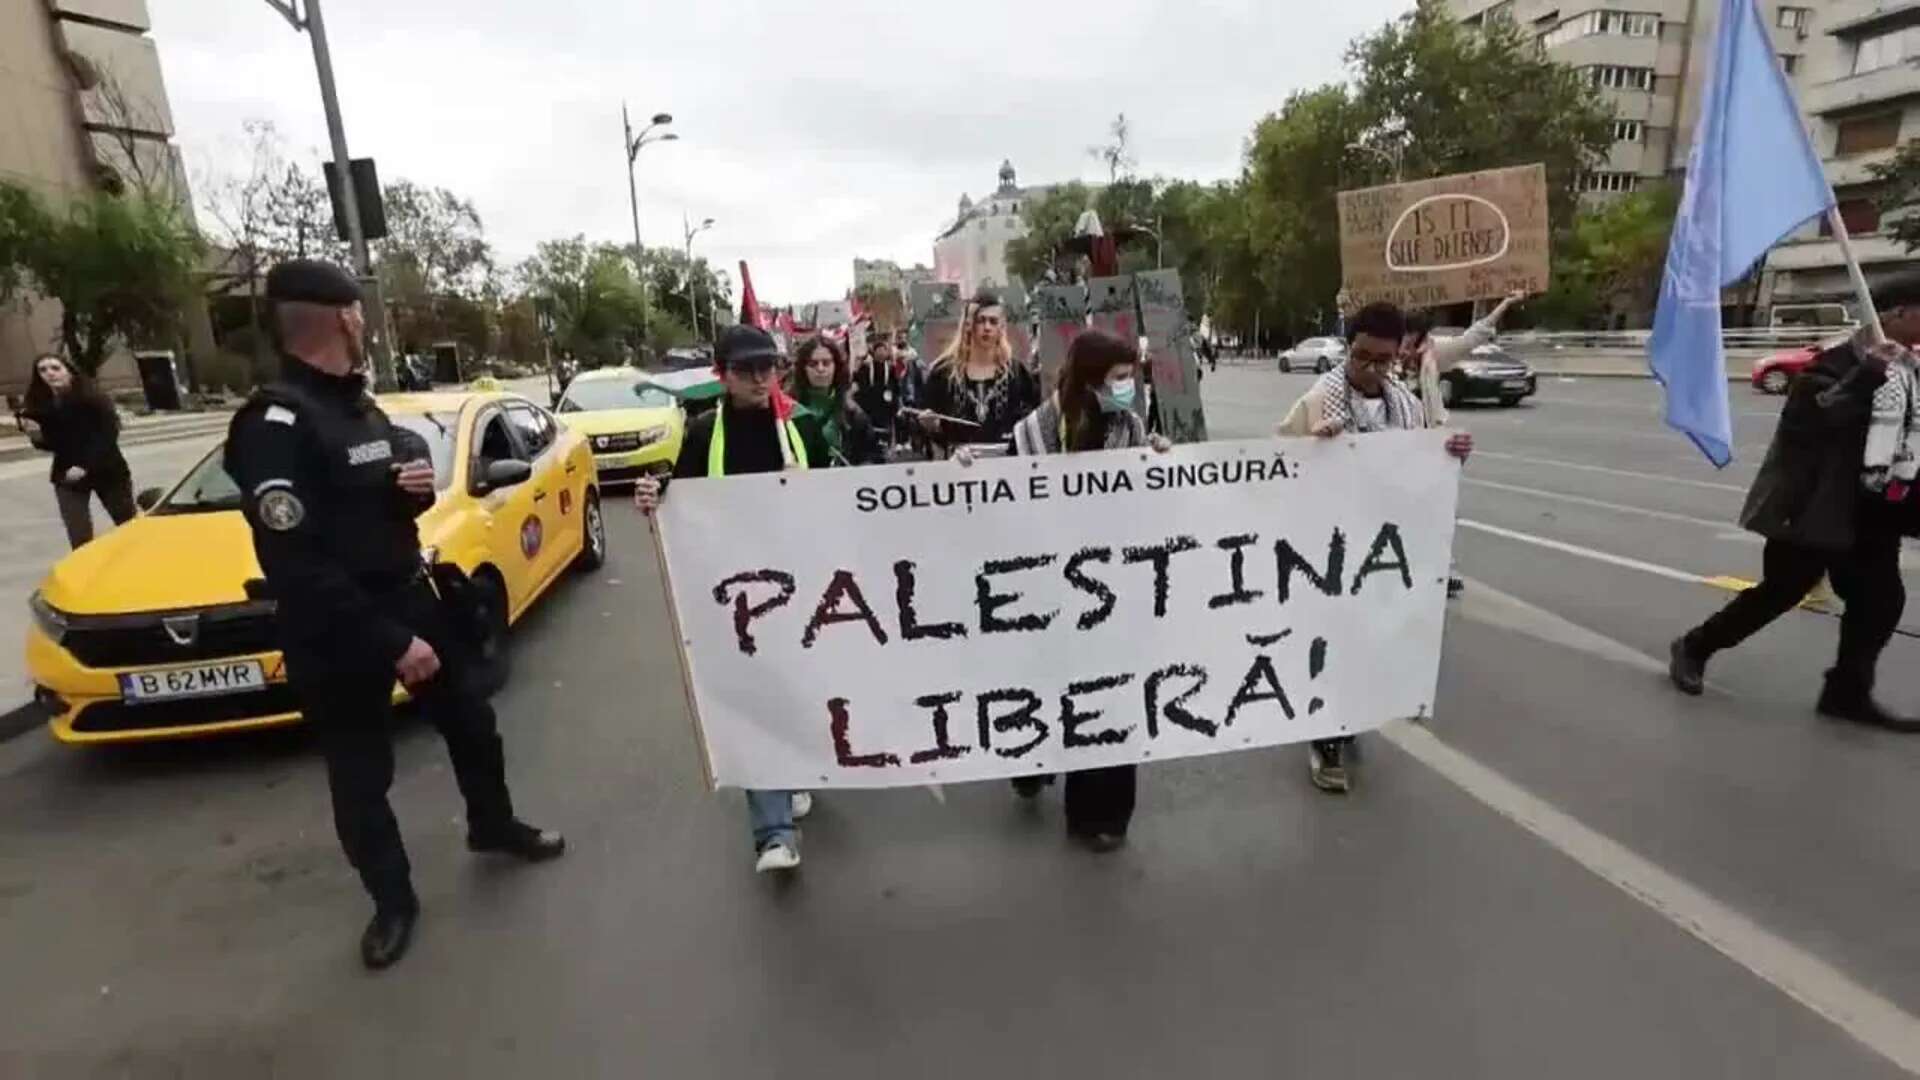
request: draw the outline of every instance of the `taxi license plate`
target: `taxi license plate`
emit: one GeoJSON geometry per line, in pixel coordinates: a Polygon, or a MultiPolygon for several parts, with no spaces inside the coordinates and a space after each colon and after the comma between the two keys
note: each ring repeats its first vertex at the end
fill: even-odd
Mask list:
{"type": "Polygon", "coordinates": [[[264,689],[266,683],[263,665],[257,660],[219,662],[172,669],[121,674],[119,678],[122,698],[127,702],[136,703],[223,695],[264,689]]]}
{"type": "Polygon", "coordinates": [[[1527,383],[1525,379],[1510,379],[1503,382],[1503,388],[1510,389],[1522,390],[1527,387],[1527,383]]]}

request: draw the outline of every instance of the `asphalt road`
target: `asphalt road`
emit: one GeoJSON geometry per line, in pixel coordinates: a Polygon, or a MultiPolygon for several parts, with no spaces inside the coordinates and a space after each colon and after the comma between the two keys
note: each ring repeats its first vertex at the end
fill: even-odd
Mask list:
{"type": "MultiPolygon", "coordinates": [[[[517,681],[498,700],[521,809],[570,833],[568,858],[539,869],[498,866],[465,855],[454,784],[436,739],[415,727],[402,733],[395,793],[428,913],[414,952],[397,971],[369,977],[352,951],[365,903],[333,844],[319,762],[300,734],[113,753],[66,753],[34,734],[0,747],[0,1076],[901,1077],[993,1076],[1888,1077],[1919,1064],[1920,930],[1908,907],[1920,886],[1920,742],[1816,720],[1810,708],[1837,629],[1830,616],[1798,611],[1714,665],[1705,698],[1680,698],[1659,675],[1666,642],[1729,595],[1704,579],[1753,573],[1760,550],[1730,523],[1776,404],[1736,391],[1742,464],[1717,474],[1657,421],[1649,383],[1551,380],[1527,407],[1462,412],[1481,444],[1463,491],[1458,559],[1470,589],[1452,605],[1435,723],[1369,738],[1356,793],[1340,799],[1312,791],[1297,748],[1171,762],[1145,769],[1131,846],[1102,858],[1066,846],[1056,796],[1025,808],[997,784],[822,796],[806,831],[806,870],[789,883],[753,875],[738,795],[706,793],[666,634],[661,591],[641,521],[618,506],[609,566],[563,585],[517,635],[517,681]]],[[[1245,368],[1207,380],[1216,436],[1262,434],[1308,379],[1245,368]]],[[[1882,664],[1889,701],[1920,710],[1915,642],[1899,637],[1882,664]]]]}

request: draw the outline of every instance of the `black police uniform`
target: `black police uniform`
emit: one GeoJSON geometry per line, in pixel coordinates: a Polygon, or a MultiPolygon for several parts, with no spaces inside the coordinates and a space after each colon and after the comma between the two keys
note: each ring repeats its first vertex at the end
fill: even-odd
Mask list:
{"type": "Polygon", "coordinates": [[[416,635],[431,645],[442,662],[440,672],[411,693],[445,740],[467,808],[470,840],[496,839],[515,827],[494,711],[474,684],[475,654],[454,630],[425,577],[414,518],[433,504],[400,491],[391,472],[395,463],[428,457],[418,436],[393,426],[366,391],[361,376],[330,376],[296,359],[285,358],[282,380],[258,391],[232,422],[224,464],[240,487],[258,558],[276,605],[288,677],[324,748],[338,837],[379,911],[410,912],[417,909],[407,857],[387,795],[395,771],[390,736],[395,666],[416,635]]]}

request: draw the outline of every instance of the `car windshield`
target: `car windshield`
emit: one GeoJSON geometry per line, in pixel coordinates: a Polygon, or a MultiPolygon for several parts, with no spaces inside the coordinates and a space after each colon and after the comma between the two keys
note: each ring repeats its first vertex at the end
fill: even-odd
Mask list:
{"type": "Polygon", "coordinates": [[[619,379],[601,378],[575,381],[569,388],[556,409],[560,413],[622,409],[671,407],[675,402],[674,397],[664,389],[644,379],[619,379]]]}
{"type": "Polygon", "coordinates": [[[418,434],[427,444],[434,469],[436,489],[445,490],[451,482],[452,476],[457,426],[457,415],[450,413],[423,412],[407,414],[390,414],[392,424],[418,434]]]}
{"type": "Polygon", "coordinates": [[[1307,349],[1321,349],[1329,347],[1335,344],[1334,339],[1328,338],[1311,338],[1302,343],[1302,348],[1307,349]]]}

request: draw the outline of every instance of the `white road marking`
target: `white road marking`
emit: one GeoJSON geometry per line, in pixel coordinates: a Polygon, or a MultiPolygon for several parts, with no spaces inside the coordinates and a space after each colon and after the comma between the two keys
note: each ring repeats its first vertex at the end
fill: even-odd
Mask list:
{"type": "Polygon", "coordinates": [[[1485,806],[1504,817],[1845,1032],[1860,1043],[1910,1074],[1920,1075],[1920,1019],[1863,986],[1817,956],[1762,927],[1755,921],[1586,825],[1417,726],[1399,721],[1380,730],[1387,740],[1485,806]]]}
{"type": "MultiPolygon", "coordinates": [[[[1537,395],[1530,399],[1531,404],[1593,409],[1600,409],[1632,412],[1660,422],[1662,416],[1659,399],[1654,399],[1645,404],[1617,402],[1582,401],[1570,398],[1542,395],[1537,395]]],[[[1738,410],[1731,413],[1734,417],[1755,419],[1778,420],[1779,411],[1764,411],[1738,410]]]]}
{"type": "Polygon", "coordinates": [[[1742,486],[1685,479],[1656,474],[1540,458],[1524,455],[1503,453],[1476,449],[1474,457],[1511,461],[1660,482],[1712,490],[1726,491],[1744,494],[1748,488],[1742,486]]]}
{"type": "Polygon", "coordinates": [[[1470,485],[1616,512],[1699,526],[1716,530],[1719,538],[1746,537],[1751,534],[1726,531],[1731,523],[1723,520],[1717,521],[1664,511],[1595,499],[1558,492],[1467,477],[1462,477],[1462,483],[1470,485]]]}
{"type": "Polygon", "coordinates": [[[1459,519],[1459,526],[1565,553],[1640,571],[1672,580],[1693,584],[1711,584],[1710,577],[1544,537],[1467,519],[1459,519]]]}

